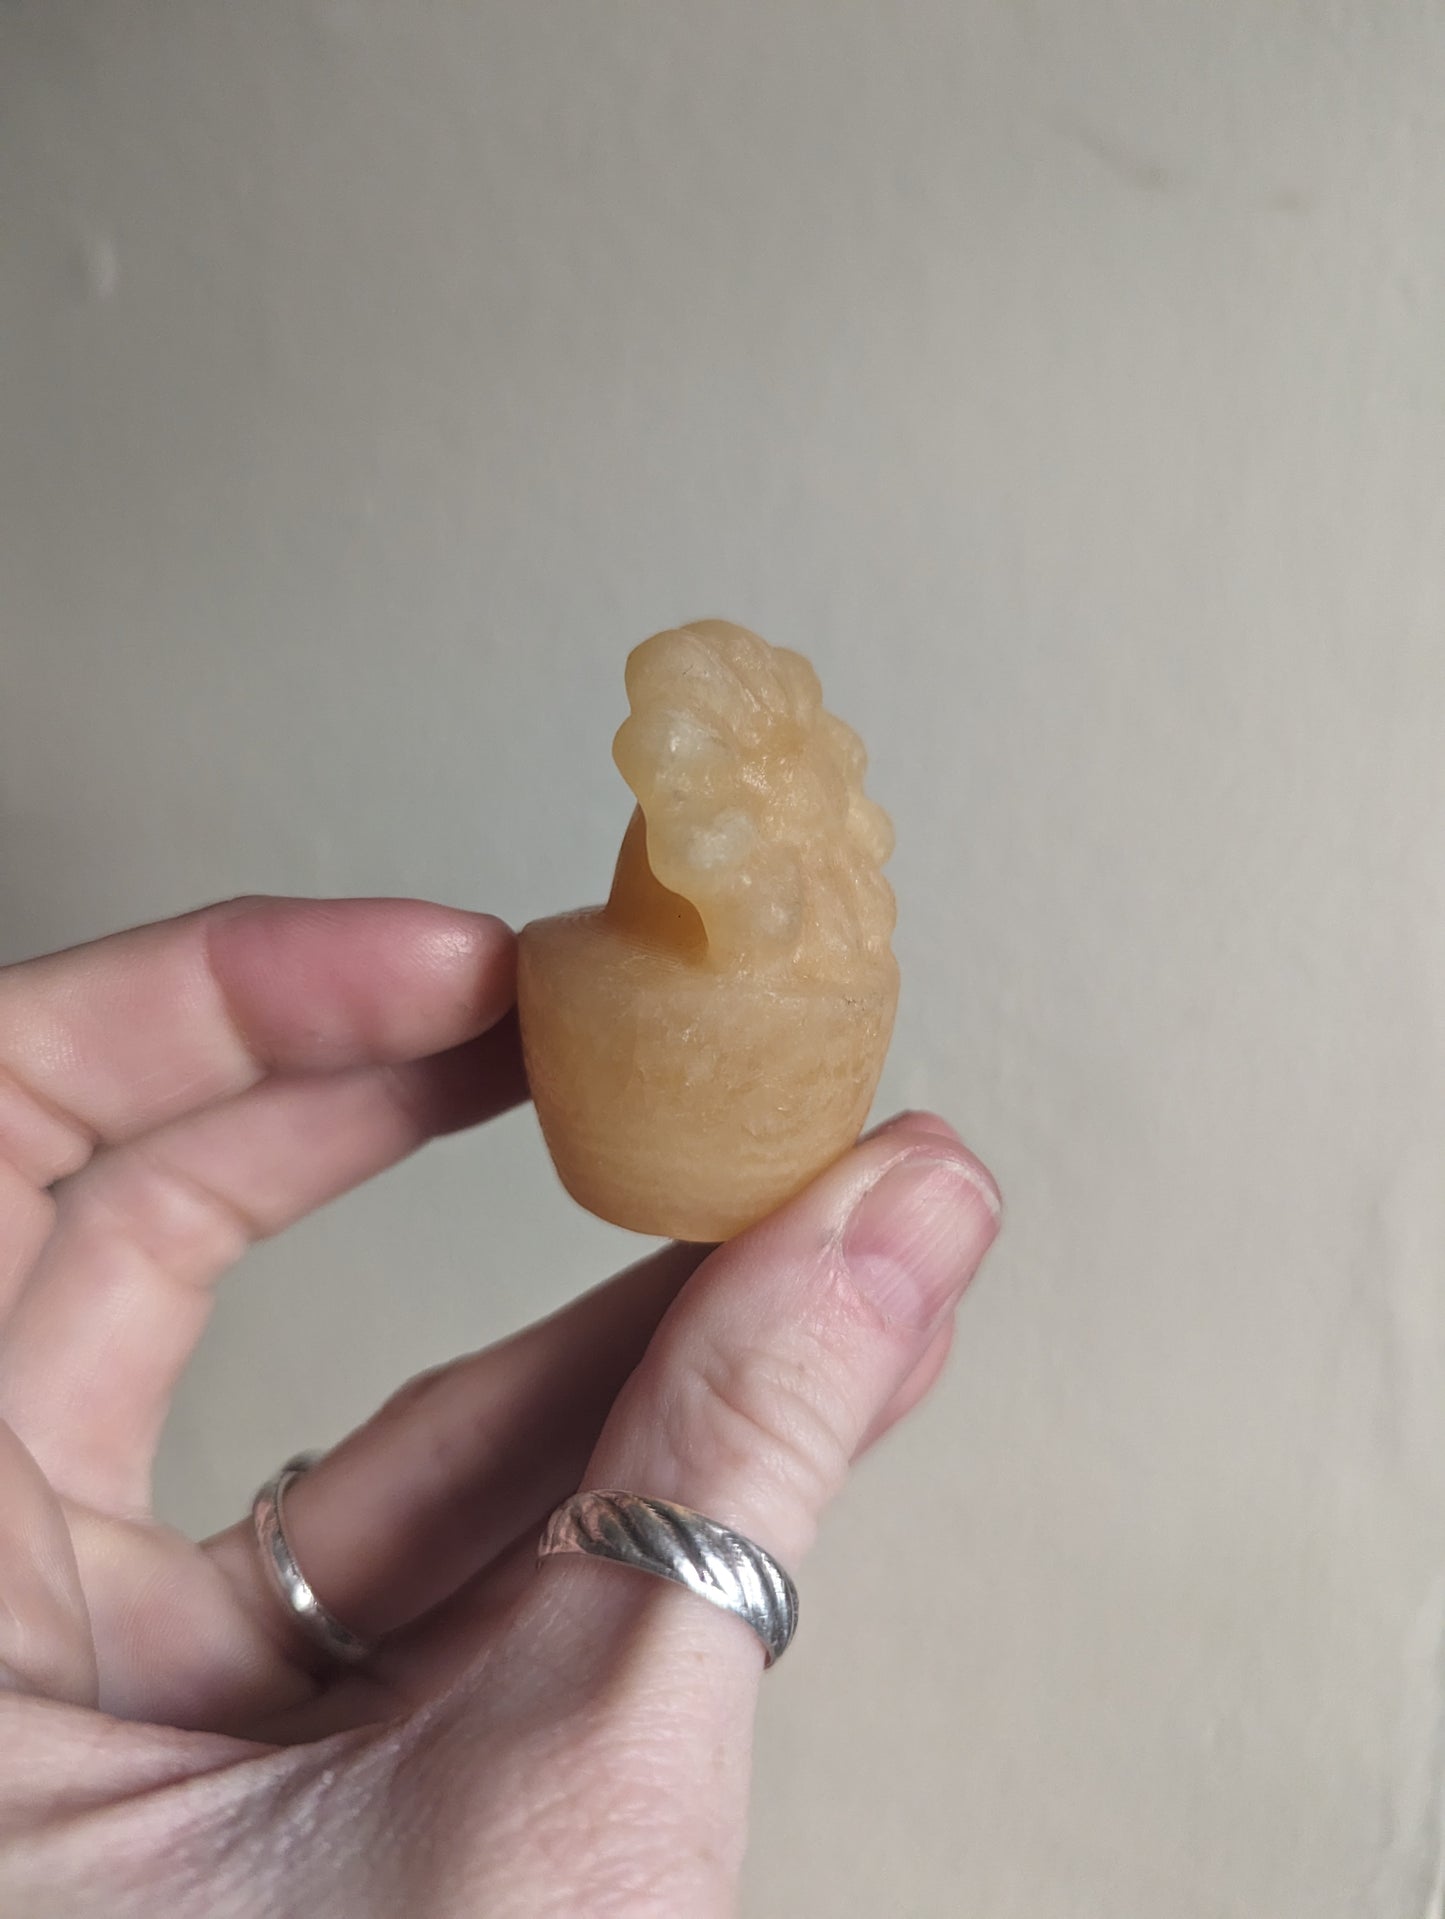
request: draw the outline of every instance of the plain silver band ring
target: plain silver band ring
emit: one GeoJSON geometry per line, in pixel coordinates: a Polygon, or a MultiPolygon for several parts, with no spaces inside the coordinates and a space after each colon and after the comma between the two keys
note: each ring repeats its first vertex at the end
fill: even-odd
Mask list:
{"type": "Polygon", "coordinates": [[[269,1581],[285,1608],[309,1638],[335,1661],[353,1666],[367,1659],[374,1649],[373,1643],[348,1630],[321,1602],[302,1573],[286,1535],[283,1516],[284,1498],[291,1483],[321,1457],[314,1452],[295,1455],[257,1492],[251,1509],[257,1544],[269,1581]]]}
{"type": "Polygon", "coordinates": [[[771,1555],[744,1536],[684,1506],[619,1490],[596,1490],[575,1494],[555,1510],[545,1527],[538,1548],[538,1562],[558,1554],[583,1554],[607,1559],[679,1584],[706,1601],[743,1619],[762,1641],[769,1667],[783,1654],[795,1633],[799,1599],[792,1579],[771,1555]]]}

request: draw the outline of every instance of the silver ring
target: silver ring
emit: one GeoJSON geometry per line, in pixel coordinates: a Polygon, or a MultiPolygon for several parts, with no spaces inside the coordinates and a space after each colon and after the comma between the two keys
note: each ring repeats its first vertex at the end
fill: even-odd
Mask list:
{"type": "Polygon", "coordinates": [[[559,1506],[548,1521],[538,1546],[538,1562],[558,1554],[584,1554],[607,1559],[679,1584],[710,1603],[743,1619],[761,1639],[769,1667],[783,1654],[797,1629],[798,1595],[792,1579],[773,1557],[746,1537],[686,1507],[620,1490],[579,1492],[559,1506]]]}
{"type": "Polygon", "coordinates": [[[285,1533],[283,1513],[284,1498],[291,1483],[322,1456],[314,1452],[295,1455],[256,1494],[252,1508],[255,1535],[264,1567],[279,1599],[307,1635],[335,1661],[353,1665],[368,1659],[375,1644],[348,1630],[321,1602],[302,1573],[285,1533]]]}

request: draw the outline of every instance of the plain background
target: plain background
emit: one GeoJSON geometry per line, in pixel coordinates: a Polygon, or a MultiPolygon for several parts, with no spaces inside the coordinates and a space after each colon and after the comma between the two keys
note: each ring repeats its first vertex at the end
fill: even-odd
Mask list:
{"type": "MultiPolygon", "coordinates": [[[[936,1103],[996,1167],[1011,1209],[936,1400],[858,1476],[805,1573],[805,1629],[766,1693],[747,1910],[759,1918],[1406,1919],[1440,1914],[1445,1709],[1445,17],[1437,5],[1035,0],[590,0],[7,1],[0,9],[0,789],[6,958],[243,890],[422,894],[525,918],[599,896],[629,804],[608,759],[627,647],[661,625],[717,613],[807,651],[873,750],[872,790],[896,815],[904,1005],[881,1104],[936,1103]]],[[[440,1147],[251,1258],[231,1284],[171,1428],[161,1491],[171,1516],[210,1528],[290,1449],[334,1437],[408,1373],[499,1334],[631,1256],[636,1245],[563,1200],[527,1113],[440,1147]]]]}

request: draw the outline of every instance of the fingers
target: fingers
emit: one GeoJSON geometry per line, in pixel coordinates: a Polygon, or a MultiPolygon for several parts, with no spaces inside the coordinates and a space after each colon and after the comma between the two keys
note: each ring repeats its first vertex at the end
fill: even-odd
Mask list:
{"type": "Polygon", "coordinates": [[[152,1461],[176,1382],[202,1333],[213,1302],[213,1281],[254,1240],[274,1234],[317,1206],[389,1166],[434,1135],[484,1119],[526,1095],[515,1023],[510,1017],[482,1037],[431,1059],[302,1078],[274,1079],[100,1156],[63,1189],[56,1228],[11,1319],[0,1358],[0,1406],[65,1495],[103,1511],[132,1512],[147,1505],[152,1461]]]}
{"type": "MultiPolygon", "coordinates": [[[[461,1678],[476,1662],[477,1646],[523,1599],[535,1576],[537,1536],[543,1519],[575,1486],[610,1403],[605,1388],[591,1398],[586,1437],[576,1432],[541,1499],[513,1502],[514,1512],[526,1505],[525,1517],[505,1550],[498,1552],[492,1528],[487,1529],[485,1568],[409,1629],[386,1642],[372,1666],[372,1680],[360,1675],[295,1711],[290,1709],[274,1728],[280,1738],[319,1737],[376,1716],[374,1690],[377,1678],[407,1701],[432,1697],[461,1678]]],[[[951,1318],[936,1332],[925,1354],[861,1440],[859,1454],[884,1437],[919,1404],[935,1384],[946,1363],[954,1331],[951,1318]]],[[[670,1276],[670,1290],[652,1302],[659,1316],[685,1274],[670,1276]]],[[[672,1248],[664,1259],[685,1251],[689,1257],[688,1271],[702,1260],[703,1247],[672,1248]]],[[[651,1327],[639,1325],[631,1348],[634,1362],[651,1327]]],[[[254,1583],[255,1564],[239,1565],[239,1560],[227,1562],[254,1583]]],[[[612,1379],[620,1386],[623,1374],[609,1362],[612,1379]]],[[[270,1736],[273,1727],[262,1724],[259,1736],[270,1736]]]]}
{"type": "Polygon", "coordinates": [[[50,1228],[52,1203],[45,1189],[84,1166],[98,1144],[126,1140],[191,1110],[243,1091],[271,1072],[302,1073],[415,1058],[448,1049],[492,1025],[511,1001],[514,967],[512,934],[495,919],[412,901],[240,900],[0,971],[0,1326],[50,1228]]]}
{"type": "Polygon", "coordinates": [[[42,1187],[79,1168],[97,1143],[127,1138],[215,1100],[237,1094],[269,1073],[329,1071],[366,1062],[395,1062],[441,1051],[490,1026],[511,1002],[513,936],[497,919],[412,901],[255,899],[232,902],[0,971],[0,1151],[42,1187]]]}
{"type": "MultiPolygon", "coordinates": [[[[336,1616],[366,1638],[388,1634],[440,1604],[522,1533],[534,1538],[547,1512],[575,1486],[609,1409],[669,1304],[704,1254],[699,1247],[670,1246],[513,1338],[412,1381],[293,1485],[284,1506],[287,1538],[313,1589],[336,1616]]],[[[261,1569],[248,1521],[210,1540],[207,1549],[259,1623],[305,1662],[306,1643],[287,1632],[285,1616],[261,1569]]],[[[373,1670],[413,1692],[426,1685],[426,1655],[413,1644],[393,1668],[383,1647],[373,1670]]],[[[284,1675],[274,1697],[251,1702],[257,1714],[283,1709],[295,1697],[294,1674],[284,1675]]]]}

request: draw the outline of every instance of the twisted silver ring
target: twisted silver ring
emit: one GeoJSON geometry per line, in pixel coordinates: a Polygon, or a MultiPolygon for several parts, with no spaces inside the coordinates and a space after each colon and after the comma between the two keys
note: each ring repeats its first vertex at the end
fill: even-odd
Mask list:
{"type": "Polygon", "coordinates": [[[706,1601],[743,1619],[762,1641],[769,1667],[783,1654],[795,1633],[799,1599],[792,1579],[773,1557],[746,1537],[684,1506],[619,1490],[596,1490],[576,1494],[558,1507],[547,1523],[538,1546],[538,1562],[559,1554],[583,1554],[607,1559],[679,1584],[706,1601]]]}
{"type": "Polygon", "coordinates": [[[322,1603],[302,1573],[285,1533],[283,1509],[285,1495],[292,1481],[315,1464],[322,1455],[313,1452],[295,1455],[257,1492],[251,1509],[257,1544],[269,1581],[281,1602],[308,1637],[338,1663],[357,1664],[370,1657],[375,1644],[350,1631],[322,1603]]]}

